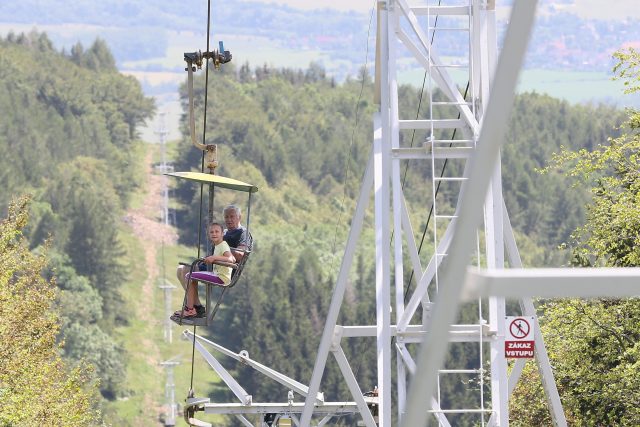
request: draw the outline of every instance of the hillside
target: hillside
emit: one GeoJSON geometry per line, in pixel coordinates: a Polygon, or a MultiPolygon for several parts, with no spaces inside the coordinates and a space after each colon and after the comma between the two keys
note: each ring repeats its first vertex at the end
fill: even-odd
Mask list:
{"type": "MultiPolygon", "coordinates": [[[[239,169],[245,178],[261,187],[255,210],[256,234],[263,227],[291,226],[305,229],[305,235],[329,232],[345,191],[348,196],[343,211],[348,218],[370,148],[371,117],[375,106],[372,102],[373,85],[369,76],[339,85],[315,66],[303,71],[262,67],[253,70],[243,66],[236,75],[232,67],[210,76],[210,90],[216,95],[209,99],[210,110],[217,112],[207,122],[207,142],[219,144],[223,159],[220,173],[230,175],[239,169]],[[346,190],[343,184],[348,169],[346,190]]],[[[553,152],[558,152],[561,147],[590,149],[618,132],[614,128],[623,120],[623,113],[607,105],[576,106],[548,96],[532,93],[518,96],[505,145],[503,170],[506,201],[516,229],[546,248],[553,248],[564,241],[582,217],[580,205],[585,201],[580,193],[567,188],[564,179],[558,175],[542,176],[534,171],[544,166],[553,152]],[[560,218],[570,221],[560,224],[560,218]]],[[[426,203],[421,197],[430,173],[423,169],[415,169],[410,166],[404,190],[410,199],[426,203]]],[[[419,96],[417,88],[401,86],[400,117],[415,117],[419,96]]],[[[175,167],[186,171],[199,163],[198,152],[185,148],[177,154],[175,167]]],[[[193,206],[197,196],[193,190],[182,186],[175,195],[184,204],[193,206]]],[[[195,210],[177,211],[181,224],[194,224],[195,210]]],[[[401,144],[424,140],[424,134],[401,134],[401,144]]],[[[196,90],[196,106],[203,103],[203,90],[196,90]]],[[[202,87],[203,75],[196,78],[196,87],[202,87]]],[[[183,105],[186,101],[184,87],[181,93],[183,105]]],[[[426,116],[428,109],[422,108],[421,116],[426,116]]],[[[414,218],[417,224],[424,219],[414,218]]]]}
{"type": "MultiPolygon", "coordinates": [[[[122,303],[121,287],[127,276],[127,260],[119,230],[122,211],[128,207],[141,175],[135,166],[143,148],[137,140],[137,128],[154,110],[153,100],[145,97],[137,80],[118,73],[112,54],[103,42],[96,42],[86,50],[80,46],[68,53],[56,51],[46,35],[33,32],[0,39],[0,147],[2,154],[0,180],[0,209],[4,214],[11,200],[23,195],[30,195],[30,219],[24,232],[34,253],[47,253],[48,264],[42,274],[57,285],[55,310],[60,319],[59,352],[70,367],[86,363],[92,367],[90,382],[100,378],[99,389],[103,400],[113,400],[125,394],[122,377],[126,363],[123,350],[115,335],[116,328],[127,323],[128,312],[122,303]]],[[[99,409],[100,401],[90,403],[99,409]]]]}

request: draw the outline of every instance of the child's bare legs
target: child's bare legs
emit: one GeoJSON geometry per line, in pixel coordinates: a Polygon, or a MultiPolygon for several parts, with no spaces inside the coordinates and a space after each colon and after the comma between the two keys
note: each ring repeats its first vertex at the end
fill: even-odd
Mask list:
{"type": "Polygon", "coordinates": [[[190,308],[195,306],[197,305],[198,306],[202,305],[199,299],[198,290],[196,281],[190,281],[189,285],[187,289],[187,296],[186,307],[190,308]]]}

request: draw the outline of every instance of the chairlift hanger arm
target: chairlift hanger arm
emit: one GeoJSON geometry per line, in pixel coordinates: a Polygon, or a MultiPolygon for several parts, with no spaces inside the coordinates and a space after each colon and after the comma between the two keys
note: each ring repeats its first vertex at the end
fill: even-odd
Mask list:
{"type": "Polygon", "coordinates": [[[219,41],[219,50],[201,52],[200,50],[193,52],[184,52],[184,59],[188,65],[184,68],[188,73],[189,120],[190,136],[192,144],[199,149],[208,153],[207,167],[213,172],[217,166],[217,159],[216,146],[203,144],[196,141],[195,130],[194,95],[193,84],[193,74],[197,69],[201,69],[203,64],[203,60],[212,60],[215,69],[219,69],[221,65],[230,62],[232,58],[231,52],[224,49],[223,42],[219,41]]]}

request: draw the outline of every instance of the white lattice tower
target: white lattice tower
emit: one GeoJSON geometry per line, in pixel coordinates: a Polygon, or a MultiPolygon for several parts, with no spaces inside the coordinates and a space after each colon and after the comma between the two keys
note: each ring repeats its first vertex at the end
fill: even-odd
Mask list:
{"type": "MultiPolygon", "coordinates": [[[[375,421],[363,415],[365,425],[391,426],[393,410],[398,420],[404,419],[410,403],[425,418],[436,419],[440,425],[452,425],[448,417],[454,414],[475,414],[474,425],[508,425],[508,404],[509,384],[504,348],[505,299],[501,296],[488,296],[488,319],[480,314],[475,324],[455,325],[453,315],[445,326],[436,324],[433,314],[438,305],[446,304],[447,292],[455,294],[456,302],[451,304],[451,312],[458,313],[459,295],[472,248],[478,248],[478,236],[483,233],[486,243],[483,250],[476,250],[475,257],[491,270],[505,268],[505,225],[508,221],[503,205],[499,162],[489,163],[492,172],[472,183],[472,163],[488,164],[484,157],[497,154],[498,145],[482,144],[488,138],[501,140],[531,24],[535,2],[531,2],[516,16],[507,37],[513,37],[514,47],[505,42],[503,63],[507,65],[504,92],[493,101],[505,118],[484,127],[490,107],[491,82],[496,70],[497,52],[495,5],[493,1],[468,0],[410,5],[408,0],[378,1],[378,26],[376,70],[380,110],[374,119],[373,155],[365,176],[344,257],[309,389],[310,396],[316,391],[329,353],[334,354],[348,383],[355,383],[355,378],[340,346],[341,340],[353,337],[376,336],[379,416],[375,421]],[[377,325],[354,326],[335,325],[368,198],[371,191],[375,194],[376,286],[377,325]],[[426,266],[422,265],[409,210],[404,195],[402,167],[407,160],[429,162],[432,182],[425,182],[425,189],[431,192],[433,253],[426,266]],[[407,52],[427,74],[428,118],[420,119],[398,116],[397,60],[407,52]],[[472,375],[480,385],[474,404],[441,409],[438,385],[441,375],[472,375]],[[422,353],[438,353],[428,393],[412,394],[408,386],[417,369],[418,354],[407,345],[432,336],[439,336],[439,342],[431,348],[423,347],[422,353]],[[474,186],[481,187],[482,202],[474,207],[473,221],[485,217],[483,226],[478,221],[461,237],[468,252],[458,255],[451,250],[462,221],[465,191],[474,186]],[[442,370],[446,349],[452,342],[475,343],[479,361],[473,369],[462,367],[442,370]],[[437,48],[438,31],[467,33],[457,56],[465,59],[456,63],[443,59],[437,48]],[[443,208],[436,194],[442,185],[457,186],[458,203],[453,211],[443,208]],[[450,72],[454,68],[465,69],[469,84],[467,93],[457,85],[450,72]],[[419,146],[410,146],[400,133],[408,130],[420,131],[424,137],[419,146]],[[405,267],[416,279],[417,285],[405,303],[405,267]],[[458,175],[440,174],[444,160],[458,162],[458,175]],[[445,267],[456,264],[463,273],[452,280],[445,267]],[[490,348],[487,374],[482,358],[485,343],[490,348]],[[488,373],[491,392],[483,393],[482,381],[488,373]],[[440,29],[436,22],[443,17],[448,18],[440,29]],[[457,138],[443,136],[456,129],[457,138]],[[397,362],[394,370],[391,359],[395,356],[397,362]],[[416,316],[420,308],[424,316],[416,316]]],[[[542,341],[538,335],[538,360],[557,424],[566,424],[542,341]]],[[[302,426],[309,421],[310,405],[301,417],[302,426]]],[[[358,402],[361,390],[351,385],[354,400],[358,402]]],[[[510,265],[519,267],[516,248],[510,265]]],[[[525,312],[532,314],[533,309],[527,305],[525,312]]]]}

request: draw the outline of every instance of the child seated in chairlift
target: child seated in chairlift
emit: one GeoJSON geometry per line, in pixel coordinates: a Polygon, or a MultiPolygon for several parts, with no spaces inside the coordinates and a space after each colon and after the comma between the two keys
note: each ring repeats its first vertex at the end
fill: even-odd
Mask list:
{"type": "MultiPolygon", "coordinates": [[[[236,261],[227,242],[223,240],[223,226],[219,223],[213,222],[208,225],[208,234],[210,239],[214,246],[213,254],[204,258],[204,263],[212,266],[212,271],[208,272],[196,272],[200,275],[207,275],[208,281],[222,285],[228,284],[231,280],[232,268],[228,266],[215,264],[219,262],[235,263],[236,261]]],[[[186,303],[183,309],[175,312],[173,315],[184,318],[198,317],[204,315],[204,308],[200,302],[198,294],[197,283],[195,280],[190,280],[190,276],[188,272],[184,277],[186,284],[186,303]]]]}

